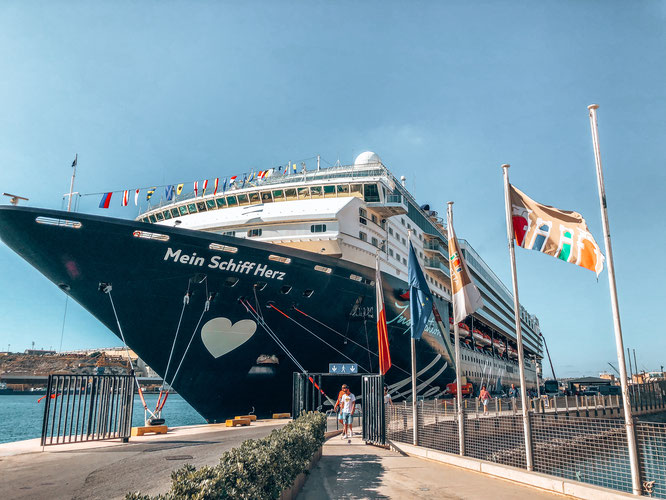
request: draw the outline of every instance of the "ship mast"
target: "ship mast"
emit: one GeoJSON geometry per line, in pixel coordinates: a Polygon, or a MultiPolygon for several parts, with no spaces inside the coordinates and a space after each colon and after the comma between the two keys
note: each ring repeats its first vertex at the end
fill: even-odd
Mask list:
{"type": "Polygon", "coordinates": [[[69,197],[68,201],[67,212],[71,211],[71,205],[73,193],[73,189],[76,172],[77,163],[78,157],[78,152],[75,156],[75,159],[72,164],[73,170],[72,176],[71,178],[70,189],[68,197],[69,197]]]}

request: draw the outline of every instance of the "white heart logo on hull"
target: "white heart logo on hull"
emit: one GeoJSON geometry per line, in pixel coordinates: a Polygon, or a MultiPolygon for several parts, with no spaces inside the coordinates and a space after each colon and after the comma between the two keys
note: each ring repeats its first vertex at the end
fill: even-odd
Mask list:
{"type": "Polygon", "coordinates": [[[210,354],[217,358],[237,348],[250,339],[256,330],[257,324],[253,320],[247,319],[241,320],[232,325],[231,321],[228,318],[220,317],[208,321],[203,327],[201,333],[201,337],[204,344],[210,354]]]}

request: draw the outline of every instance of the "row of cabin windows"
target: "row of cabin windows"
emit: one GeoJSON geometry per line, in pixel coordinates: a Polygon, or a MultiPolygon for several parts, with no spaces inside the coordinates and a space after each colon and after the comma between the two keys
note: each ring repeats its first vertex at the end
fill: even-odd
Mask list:
{"type": "MultiPolygon", "coordinates": [[[[326,224],[317,224],[309,226],[312,233],[317,233],[326,232],[326,224]]],[[[247,232],[247,237],[249,238],[262,236],[263,231],[260,227],[255,229],[249,229],[247,232]]],[[[227,231],[222,233],[223,235],[230,236],[235,236],[235,231],[227,231]]]]}
{"type": "MultiPolygon", "coordinates": [[[[235,195],[227,195],[212,199],[193,201],[183,205],[165,210],[143,218],[143,222],[156,222],[200,212],[232,207],[274,202],[324,198],[347,197],[352,196],[362,198],[367,202],[379,202],[379,196],[376,184],[335,184],[337,185],[306,186],[268,191],[257,191],[235,195]]],[[[376,222],[375,215],[372,222],[376,222]]]]}
{"type": "MultiPolygon", "coordinates": [[[[240,279],[236,277],[228,277],[224,282],[224,286],[229,287],[235,287],[239,283],[240,279]]],[[[280,288],[280,294],[289,294],[292,290],[292,286],[289,285],[285,285],[280,288]]],[[[258,282],[253,285],[259,291],[263,291],[267,286],[267,282],[258,282]]],[[[302,296],[306,298],[311,298],[315,291],[311,289],[307,289],[302,292],[302,296]]]]}

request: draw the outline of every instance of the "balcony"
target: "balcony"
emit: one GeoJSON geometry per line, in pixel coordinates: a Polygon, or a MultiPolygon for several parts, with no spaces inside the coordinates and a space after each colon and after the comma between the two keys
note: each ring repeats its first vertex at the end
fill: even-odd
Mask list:
{"type": "Polygon", "coordinates": [[[380,217],[384,219],[397,215],[402,215],[407,213],[407,205],[401,194],[389,194],[384,202],[367,202],[367,208],[372,211],[380,217]]]}
{"type": "Polygon", "coordinates": [[[445,277],[449,278],[449,270],[447,265],[438,258],[424,258],[424,264],[425,268],[431,270],[441,272],[445,277]]]}
{"type": "Polygon", "coordinates": [[[446,259],[448,259],[448,252],[437,240],[433,239],[428,241],[424,241],[423,248],[426,253],[438,253],[446,259]]]}

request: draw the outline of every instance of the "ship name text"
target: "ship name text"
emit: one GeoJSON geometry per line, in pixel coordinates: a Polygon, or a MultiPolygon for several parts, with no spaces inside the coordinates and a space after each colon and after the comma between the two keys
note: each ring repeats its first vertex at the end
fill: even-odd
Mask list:
{"type": "Polygon", "coordinates": [[[268,268],[268,265],[249,261],[235,261],[232,257],[224,261],[222,256],[216,255],[207,260],[207,259],[201,256],[197,256],[196,252],[189,254],[185,253],[180,249],[173,250],[170,246],[166,251],[163,261],[172,260],[173,262],[200,267],[204,267],[226,271],[263,277],[282,281],[286,273],[268,268]]]}

